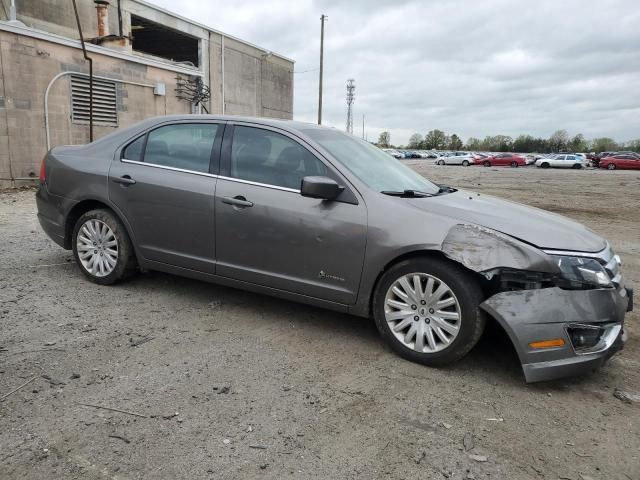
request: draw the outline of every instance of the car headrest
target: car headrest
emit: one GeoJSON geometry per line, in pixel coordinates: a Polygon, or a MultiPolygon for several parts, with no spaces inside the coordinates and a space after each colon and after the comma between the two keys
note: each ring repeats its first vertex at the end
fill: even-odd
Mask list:
{"type": "Polygon", "coordinates": [[[282,171],[288,172],[292,172],[298,170],[302,157],[302,153],[300,149],[294,146],[290,146],[282,150],[279,155],[275,162],[275,168],[282,171]]]}
{"type": "Polygon", "coordinates": [[[146,153],[149,154],[164,155],[168,155],[168,147],[166,142],[162,140],[153,140],[147,143],[146,149],[146,153]]]}

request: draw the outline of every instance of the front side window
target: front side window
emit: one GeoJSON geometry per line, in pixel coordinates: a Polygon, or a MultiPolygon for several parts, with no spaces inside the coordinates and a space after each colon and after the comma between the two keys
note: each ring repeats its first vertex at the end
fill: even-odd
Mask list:
{"type": "Polygon", "coordinates": [[[330,175],[325,165],[300,144],[285,136],[275,132],[258,128],[239,126],[235,126],[232,147],[229,177],[270,185],[300,190],[302,178],[306,176],[326,176],[330,175]]]}
{"type": "MultiPolygon", "coordinates": [[[[212,150],[218,128],[218,124],[175,124],[161,127],[149,132],[143,157],[141,161],[151,164],[165,166],[198,172],[209,172],[212,150]]],[[[125,159],[135,160],[127,156],[130,149],[134,150],[135,141],[125,149],[125,159]]]]}

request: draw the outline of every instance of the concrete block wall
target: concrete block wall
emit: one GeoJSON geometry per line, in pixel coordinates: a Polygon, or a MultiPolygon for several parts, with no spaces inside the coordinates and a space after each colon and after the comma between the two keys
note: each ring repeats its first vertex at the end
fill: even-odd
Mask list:
{"type": "MultiPolygon", "coordinates": [[[[200,70],[211,90],[211,98],[206,106],[211,114],[220,114],[270,117],[288,119],[293,118],[293,62],[237,39],[222,34],[197,23],[136,0],[122,0],[124,35],[131,35],[131,14],[135,14],[200,39],[200,70]]],[[[81,50],[52,39],[43,39],[0,30],[0,187],[9,186],[8,178],[37,177],[41,160],[46,151],[44,119],[44,92],[51,79],[60,72],[77,71],[88,73],[88,65],[82,56],[81,50]]],[[[166,83],[166,97],[155,97],[151,88],[118,84],[118,126],[124,127],[150,116],[191,112],[191,105],[175,98],[176,73],[169,68],[148,66],[145,60],[138,61],[91,53],[94,60],[94,75],[151,84],[166,83]]],[[[71,0],[19,0],[18,5],[18,18],[29,27],[74,39],[78,36],[71,0]]],[[[87,143],[89,126],[71,122],[70,78],[66,76],[56,81],[50,92],[49,101],[51,145],[87,143]]],[[[77,0],[84,36],[89,39],[97,34],[96,12],[93,0],[77,0]]],[[[109,28],[112,33],[117,33],[117,12],[115,0],[109,8],[109,28]]],[[[95,139],[109,132],[115,127],[94,125],[95,139]]],[[[0,20],[6,19],[10,0],[0,0],[0,20]]]]}
{"type": "MultiPolygon", "coordinates": [[[[225,36],[224,41],[224,114],[269,117],[287,119],[293,119],[293,62],[274,55],[269,55],[265,51],[225,36]]],[[[221,59],[222,35],[212,32],[210,37],[209,46],[211,71],[210,72],[210,82],[212,94],[211,105],[211,113],[222,113],[222,63],[221,59]]]]}
{"type": "MultiPolygon", "coordinates": [[[[65,71],[77,71],[88,73],[88,66],[78,49],[7,32],[0,31],[0,93],[4,101],[0,101],[0,180],[0,187],[10,186],[9,178],[38,177],[40,161],[47,151],[44,120],[44,94],[48,84],[59,73],[65,71]]],[[[124,127],[153,116],[175,113],[190,113],[191,104],[177,99],[173,93],[176,86],[175,72],[97,54],[93,54],[95,75],[153,85],[160,82],[166,84],[167,96],[154,96],[152,88],[118,83],[118,127],[124,127]]],[[[72,123],[71,115],[70,81],[67,75],[53,83],[49,97],[49,121],[52,146],[64,144],[83,144],[89,141],[89,125],[72,123]]],[[[113,131],[115,127],[95,125],[93,137],[97,138],[113,131]]]]}

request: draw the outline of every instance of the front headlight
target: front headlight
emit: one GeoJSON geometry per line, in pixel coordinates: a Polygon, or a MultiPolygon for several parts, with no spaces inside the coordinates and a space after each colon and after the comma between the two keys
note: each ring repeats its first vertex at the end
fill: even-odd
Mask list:
{"type": "Polygon", "coordinates": [[[610,288],[614,286],[610,278],[603,265],[593,258],[562,256],[557,256],[555,259],[560,270],[561,274],[560,288],[575,289],[602,288],[610,288]]]}

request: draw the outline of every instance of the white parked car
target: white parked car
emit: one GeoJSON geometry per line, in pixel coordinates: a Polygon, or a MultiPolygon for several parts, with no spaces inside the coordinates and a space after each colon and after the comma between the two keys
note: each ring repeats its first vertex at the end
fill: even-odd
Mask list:
{"type": "Polygon", "coordinates": [[[473,165],[474,161],[473,156],[469,154],[463,155],[457,155],[443,156],[436,159],[434,163],[438,165],[459,165],[466,166],[473,165]]]}
{"type": "Polygon", "coordinates": [[[586,161],[580,156],[572,154],[556,154],[536,160],[535,165],[541,168],[573,168],[578,169],[583,167],[586,161]]]}

